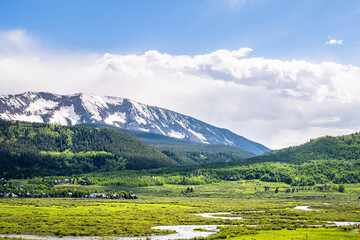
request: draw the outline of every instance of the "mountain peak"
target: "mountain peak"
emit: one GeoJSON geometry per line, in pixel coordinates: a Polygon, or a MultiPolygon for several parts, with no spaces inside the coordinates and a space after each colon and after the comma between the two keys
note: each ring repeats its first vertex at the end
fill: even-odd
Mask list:
{"type": "Polygon", "coordinates": [[[67,95],[60,95],[42,92],[27,92],[19,95],[8,95],[0,96],[0,118],[7,120],[17,120],[31,122],[35,122],[50,123],[64,125],[72,125],[90,123],[106,124],[126,129],[143,131],[195,142],[217,144],[225,144],[239,147],[255,154],[261,154],[270,150],[264,146],[237,135],[229,130],[218,128],[191,117],[158,107],[150,106],[131,100],[119,97],[99,96],[94,94],[82,93],[67,95]]]}

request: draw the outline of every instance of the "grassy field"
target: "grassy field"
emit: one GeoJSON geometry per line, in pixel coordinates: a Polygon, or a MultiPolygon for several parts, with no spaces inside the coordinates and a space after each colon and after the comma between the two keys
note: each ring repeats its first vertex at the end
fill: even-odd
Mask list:
{"type": "Polygon", "coordinates": [[[355,198],[360,195],[360,184],[346,184],[346,190],[343,194],[336,191],[313,191],[314,186],[305,187],[292,187],[286,183],[276,182],[262,182],[258,180],[243,180],[241,181],[222,181],[218,183],[199,185],[183,185],[167,184],[160,186],[134,187],[116,186],[85,185],[71,184],[64,184],[55,186],[55,188],[75,188],[79,190],[94,189],[99,192],[103,192],[111,190],[122,191],[132,191],[144,198],[161,197],[180,197],[184,196],[189,197],[208,197],[212,198],[216,197],[227,198],[278,198],[326,198],[326,197],[334,199],[355,198]],[[192,187],[195,191],[191,193],[183,194],[180,192],[186,190],[187,187],[192,187]],[[286,189],[291,189],[296,188],[300,190],[293,193],[285,193],[286,189]],[[273,194],[277,186],[279,189],[279,194],[273,194]],[[270,187],[269,191],[265,192],[265,186],[270,187]]]}
{"type": "MultiPolygon", "coordinates": [[[[344,231],[340,229],[318,228],[300,228],[302,229],[290,230],[286,229],[276,230],[271,230],[259,231],[255,234],[246,234],[238,236],[235,234],[228,234],[229,239],[238,240],[275,240],[273,239],[280,240],[302,240],[300,239],[308,240],[312,240],[323,239],[332,240],[347,239],[352,240],[357,239],[357,233],[351,233],[344,231]]],[[[211,237],[214,238],[221,237],[222,233],[215,235],[211,237]]]]}
{"type": "MultiPolygon", "coordinates": [[[[309,239],[356,239],[358,234],[349,232],[356,227],[330,228],[312,228],[311,225],[326,225],[326,221],[360,221],[360,184],[345,184],[346,189],[343,194],[336,191],[316,191],[311,187],[304,187],[291,193],[284,192],[292,187],[284,183],[266,183],[255,180],[244,181],[224,182],[194,186],[172,185],[154,186],[129,188],[123,187],[118,187],[117,191],[130,190],[136,193],[140,199],[132,200],[123,200],[56,198],[0,198],[0,234],[19,234],[65,236],[146,236],[153,234],[163,234],[168,232],[150,229],[154,226],[165,225],[233,225],[224,228],[218,233],[208,238],[251,239],[306,239],[306,233],[309,239]],[[245,220],[230,220],[206,218],[193,214],[205,212],[232,212],[234,216],[242,216],[245,220]],[[307,211],[294,209],[294,207],[306,205],[320,211],[307,211]],[[236,225],[258,225],[258,227],[240,227],[236,225]],[[186,193],[187,186],[193,188],[193,192],[186,193]],[[279,190],[278,194],[274,192],[277,186],[279,190]],[[265,191],[265,185],[271,188],[265,191]]],[[[80,189],[95,188],[99,191],[107,191],[107,186],[92,186],[70,185],[63,184],[56,187],[67,188],[74,187],[80,189]]]]}

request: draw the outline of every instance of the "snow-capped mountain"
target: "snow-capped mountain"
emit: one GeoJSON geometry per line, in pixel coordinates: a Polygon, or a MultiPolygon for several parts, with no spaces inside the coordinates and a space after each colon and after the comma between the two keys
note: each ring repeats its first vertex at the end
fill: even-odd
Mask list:
{"type": "Polygon", "coordinates": [[[194,118],[161,108],[142,104],[129,99],[88,94],[59,95],[50,93],[40,92],[27,92],[19,95],[4,95],[0,96],[0,118],[7,120],[17,120],[31,122],[50,123],[62,125],[73,125],[85,123],[95,123],[106,124],[126,129],[136,130],[154,133],[195,142],[230,145],[239,147],[255,154],[261,154],[270,150],[259,143],[251,141],[228,130],[215,127],[194,118]]]}

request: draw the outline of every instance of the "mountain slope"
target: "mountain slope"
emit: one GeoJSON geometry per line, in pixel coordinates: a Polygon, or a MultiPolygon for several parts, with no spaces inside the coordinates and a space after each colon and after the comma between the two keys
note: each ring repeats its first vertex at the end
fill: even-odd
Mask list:
{"type": "Polygon", "coordinates": [[[334,137],[327,136],[318,138],[311,141],[302,145],[287,148],[270,152],[263,155],[248,159],[249,162],[279,162],[298,163],[302,163],[311,160],[337,159],[346,160],[351,160],[360,159],[360,133],[353,134],[344,136],[334,137]]]}
{"type": "Polygon", "coordinates": [[[128,99],[111,97],[105,97],[88,94],[59,95],[48,93],[27,92],[19,95],[10,95],[0,96],[0,119],[59,124],[64,125],[73,125],[85,123],[94,123],[107,124],[125,129],[149,132],[191,141],[200,143],[221,144],[236,146],[257,155],[270,151],[269,149],[258,143],[251,141],[228,130],[215,127],[191,117],[184,115],[158,107],[148,106],[128,99]]]}
{"type": "Polygon", "coordinates": [[[256,155],[247,151],[246,151],[241,148],[233,146],[220,144],[211,144],[197,143],[165,136],[159,134],[123,129],[108,125],[89,123],[91,124],[81,124],[81,126],[88,126],[98,128],[111,128],[123,131],[145,142],[159,150],[171,158],[183,165],[190,165],[203,163],[224,162],[237,161],[247,159],[256,155]]]}
{"type": "Polygon", "coordinates": [[[179,164],[151,146],[128,134],[120,131],[109,129],[97,129],[88,127],[70,126],[62,126],[50,124],[17,122],[0,120],[0,177],[27,177],[43,175],[66,175],[84,173],[94,171],[109,171],[120,170],[126,167],[126,169],[145,169],[162,167],[177,166],[179,164]]]}

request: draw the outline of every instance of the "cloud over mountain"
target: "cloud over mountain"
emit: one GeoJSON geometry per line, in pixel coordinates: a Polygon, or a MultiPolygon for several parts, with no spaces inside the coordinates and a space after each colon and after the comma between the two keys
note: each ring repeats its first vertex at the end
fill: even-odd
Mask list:
{"type": "Polygon", "coordinates": [[[84,92],[130,98],[147,104],[159,106],[193,116],[217,126],[227,128],[237,133],[255,140],[273,148],[302,143],[316,136],[345,134],[356,131],[360,128],[360,124],[357,120],[360,116],[358,112],[360,105],[358,97],[360,92],[360,68],[352,65],[343,65],[332,62],[316,63],[298,60],[287,61],[255,57],[251,57],[252,48],[242,48],[235,50],[222,49],[205,54],[191,56],[187,55],[173,55],[152,50],[139,54],[123,54],[58,53],[53,49],[44,49],[24,31],[20,32],[4,32],[0,34],[0,91],[4,94],[32,91],[47,91],[64,94],[79,92],[84,92]]]}

